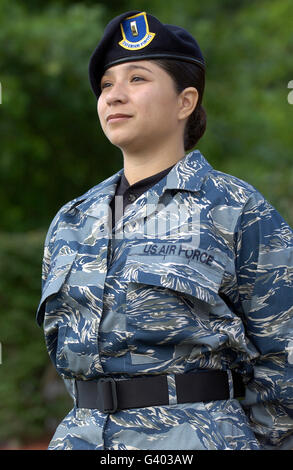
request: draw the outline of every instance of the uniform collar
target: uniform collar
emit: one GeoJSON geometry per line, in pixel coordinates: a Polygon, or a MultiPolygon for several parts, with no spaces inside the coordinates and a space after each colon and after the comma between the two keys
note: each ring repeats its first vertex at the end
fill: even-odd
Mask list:
{"type": "MultiPolygon", "coordinates": [[[[196,150],[186,155],[176,163],[167,175],[166,180],[161,180],[158,184],[165,182],[164,186],[161,188],[162,192],[167,189],[187,190],[190,191],[195,192],[199,191],[206,175],[212,168],[212,167],[203,156],[199,150],[196,150]]],[[[81,211],[90,215],[94,215],[96,206],[101,204],[108,205],[115,194],[117,186],[125,170],[121,169],[118,172],[93,188],[83,195],[73,200],[69,207],[69,211],[76,207],[81,211]]]]}
{"type": "Polygon", "coordinates": [[[131,185],[129,183],[125,176],[124,172],[122,173],[120,182],[119,183],[115,195],[123,195],[126,191],[130,190],[134,190],[136,194],[141,194],[159,181],[165,176],[169,173],[174,164],[173,165],[153,175],[146,178],[142,179],[131,185]]]}

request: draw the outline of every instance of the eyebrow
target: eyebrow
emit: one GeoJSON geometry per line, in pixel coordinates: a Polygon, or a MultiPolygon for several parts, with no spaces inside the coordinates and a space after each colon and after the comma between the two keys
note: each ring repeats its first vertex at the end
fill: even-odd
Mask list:
{"type": "MultiPolygon", "coordinates": [[[[143,69],[153,74],[153,72],[149,69],[148,68],[141,65],[130,64],[124,68],[129,70],[134,69],[143,69]]],[[[106,70],[103,76],[110,75],[112,74],[112,71],[108,69],[109,70],[106,70]]]]}

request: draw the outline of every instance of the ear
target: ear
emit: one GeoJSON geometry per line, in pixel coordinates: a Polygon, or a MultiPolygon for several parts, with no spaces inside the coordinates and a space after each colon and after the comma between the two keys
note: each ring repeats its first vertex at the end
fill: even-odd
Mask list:
{"type": "Polygon", "coordinates": [[[187,118],[191,115],[195,108],[197,104],[198,100],[198,92],[196,88],[194,87],[190,87],[186,88],[180,93],[179,98],[179,107],[178,118],[179,120],[183,120],[187,118]]]}

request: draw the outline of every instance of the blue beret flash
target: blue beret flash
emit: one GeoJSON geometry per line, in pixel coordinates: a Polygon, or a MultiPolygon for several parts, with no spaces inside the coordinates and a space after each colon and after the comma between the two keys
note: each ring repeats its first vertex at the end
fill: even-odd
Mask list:
{"type": "Polygon", "coordinates": [[[134,11],[130,11],[122,14],[114,18],[106,27],[102,38],[91,56],[89,64],[89,77],[91,86],[96,97],[98,98],[100,94],[100,81],[103,74],[106,69],[114,65],[135,60],[162,59],[174,59],[193,63],[200,67],[204,72],[205,68],[205,61],[197,41],[184,29],[173,25],[163,24],[155,17],[144,12],[134,11]]]}

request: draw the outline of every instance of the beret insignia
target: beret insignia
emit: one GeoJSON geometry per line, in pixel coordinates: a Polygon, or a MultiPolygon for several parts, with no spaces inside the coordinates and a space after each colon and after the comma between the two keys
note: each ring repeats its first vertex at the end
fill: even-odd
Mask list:
{"type": "Polygon", "coordinates": [[[128,17],[121,22],[120,25],[123,39],[118,44],[125,49],[130,50],[135,50],[142,49],[149,45],[151,41],[152,41],[156,34],[149,31],[149,27],[145,11],[136,15],[128,17]]]}

